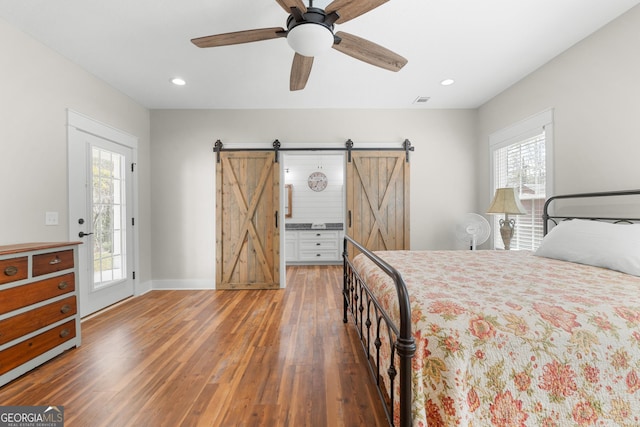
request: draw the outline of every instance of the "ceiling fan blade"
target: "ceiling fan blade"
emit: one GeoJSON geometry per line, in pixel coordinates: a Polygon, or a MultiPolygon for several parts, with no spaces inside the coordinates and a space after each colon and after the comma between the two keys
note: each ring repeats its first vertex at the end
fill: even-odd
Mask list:
{"type": "Polygon", "coordinates": [[[271,28],[267,28],[250,30],[227,33],[196,38],[195,38],[190,41],[198,47],[203,48],[223,46],[246,43],[265,40],[281,37],[286,37],[286,31],[280,27],[275,27],[271,28]]]}
{"type": "Polygon", "coordinates": [[[308,80],[311,71],[314,58],[312,57],[307,57],[296,53],[294,57],[291,70],[290,81],[290,91],[295,91],[304,89],[308,80]]]}
{"type": "Polygon", "coordinates": [[[391,71],[399,71],[408,61],[403,57],[385,48],[367,40],[344,32],[338,32],[334,34],[342,40],[331,47],[341,52],[354,58],[391,71]]]}
{"type": "Polygon", "coordinates": [[[335,0],[327,6],[325,10],[328,14],[337,11],[340,16],[336,23],[341,24],[357,17],[387,2],[389,0],[335,0]]]}
{"type": "Polygon", "coordinates": [[[277,3],[284,9],[287,14],[291,14],[291,8],[293,7],[297,7],[304,14],[307,10],[306,6],[302,0],[276,0],[277,3]]]}

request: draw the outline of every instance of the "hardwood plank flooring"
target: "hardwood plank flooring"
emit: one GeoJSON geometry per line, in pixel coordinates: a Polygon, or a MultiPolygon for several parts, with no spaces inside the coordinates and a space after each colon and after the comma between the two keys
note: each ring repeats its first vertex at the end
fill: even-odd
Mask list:
{"type": "Polygon", "coordinates": [[[67,352],[0,389],[0,405],[64,405],[66,427],[133,426],[386,426],[386,420],[353,326],[342,322],[342,271],[340,266],[295,266],[287,268],[287,290],[183,291],[153,291],[125,302],[82,323],[83,342],[81,347],[67,352]]]}

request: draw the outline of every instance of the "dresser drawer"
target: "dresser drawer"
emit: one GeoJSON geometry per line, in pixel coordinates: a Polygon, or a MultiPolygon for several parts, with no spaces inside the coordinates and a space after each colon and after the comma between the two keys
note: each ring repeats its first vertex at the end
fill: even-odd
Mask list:
{"type": "Polygon", "coordinates": [[[25,285],[18,286],[0,291],[0,314],[2,314],[61,295],[75,291],[75,276],[74,272],[63,275],[25,285]]]}
{"type": "Polygon", "coordinates": [[[76,297],[72,296],[64,299],[18,315],[0,321],[0,345],[4,344],[15,339],[33,332],[39,329],[57,322],[73,315],[77,314],[77,306],[76,297]]]}
{"type": "Polygon", "coordinates": [[[340,253],[336,250],[319,250],[315,251],[300,251],[299,261],[335,261],[340,259],[340,253]]]}
{"type": "Polygon", "coordinates": [[[64,251],[52,252],[33,256],[33,264],[32,268],[33,272],[33,276],[38,276],[63,270],[69,269],[74,267],[74,259],[73,250],[66,250],[64,251]]]}
{"type": "Polygon", "coordinates": [[[335,231],[331,230],[327,231],[323,230],[322,231],[318,230],[319,231],[300,231],[300,240],[307,240],[330,239],[339,239],[339,231],[335,231]]]}
{"type": "Polygon", "coordinates": [[[0,284],[12,282],[25,279],[28,277],[28,257],[19,257],[15,258],[0,260],[0,284]]]}
{"type": "Polygon", "coordinates": [[[0,374],[3,374],[54,348],[63,343],[75,337],[76,333],[76,320],[70,320],[70,321],[42,333],[8,348],[0,352],[0,374]]]}
{"type": "Polygon", "coordinates": [[[334,250],[338,250],[338,242],[336,238],[332,240],[319,240],[313,241],[309,240],[309,241],[306,240],[300,241],[300,250],[312,250],[310,251],[321,249],[334,250]]]}

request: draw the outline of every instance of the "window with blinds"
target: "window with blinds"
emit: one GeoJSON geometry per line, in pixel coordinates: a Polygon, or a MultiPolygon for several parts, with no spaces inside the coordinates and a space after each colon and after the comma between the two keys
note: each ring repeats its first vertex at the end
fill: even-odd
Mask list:
{"type": "MultiPolygon", "coordinates": [[[[491,198],[497,188],[508,187],[515,188],[522,204],[527,211],[526,215],[514,215],[509,217],[516,220],[515,232],[511,242],[511,250],[536,250],[543,239],[543,225],[542,216],[545,200],[551,193],[551,173],[552,111],[549,110],[490,136],[491,164],[492,179],[491,198]]],[[[499,230],[499,220],[504,219],[504,215],[494,215],[493,234],[495,248],[504,247],[499,230]]]]}
{"type": "MultiPolygon", "coordinates": [[[[494,188],[508,187],[515,188],[522,204],[526,210],[528,214],[513,216],[516,221],[515,233],[511,241],[511,249],[520,249],[535,250],[541,242],[543,233],[542,210],[546,197],[545,136],[544,132],[520,142],[512,144],[494,151],[494,177],[495,181],[494,188]]],[[[502,247],[502,240],[499,233],[494,233],[495,247],[502,247]]],[[[494,221],[497,225],[501,216],[495,216],[494,221]]],[[[498,225],[493,229],[500,229],[498,225]]]]}

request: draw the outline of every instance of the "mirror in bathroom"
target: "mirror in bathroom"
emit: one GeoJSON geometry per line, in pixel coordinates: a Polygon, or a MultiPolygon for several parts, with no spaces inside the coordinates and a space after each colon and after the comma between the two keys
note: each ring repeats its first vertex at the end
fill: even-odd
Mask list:
{"type": "Polygon", "coordinates": [[[291,218],[292,216],[292,184],[287,184],[283,187],[285,187],[285,218],[291,218]]]}

